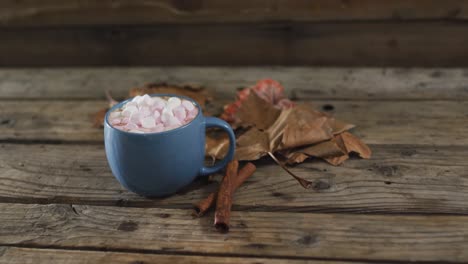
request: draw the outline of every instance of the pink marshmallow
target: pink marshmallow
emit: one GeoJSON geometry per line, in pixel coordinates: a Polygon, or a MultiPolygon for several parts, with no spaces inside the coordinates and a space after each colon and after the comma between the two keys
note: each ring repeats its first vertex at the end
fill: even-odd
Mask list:
{"type": "Polygon", "coordinates": [[[128,124],[124,126],[125,130],[129,131],[130,130],[137,130],[139,128],[138,125],[137,125],[133,123],[128,123],[128,124]]]}
{"type": "Polygon", "coordinates": [[[163,124],[157,124],[152,130],[152,132],[160,132],[164,131],[164,127],[165,128],[163,124]]]}
{"type": "Polygon", "coordinates": [[[180,121],[182,122],[186,117],[187,115],[186,116],[186,111],[184,107],[180,106],[176,107],[173,111],[174,116],[180,121]]]}
{"type": "Polygon", "coordinates": [[[195,108],[194,104],[191,102],[187,100],[183,100],[182,103],[182,105],[186,110],[191,111],[195,108]]]}
{"type": "Polygon", "coordinates": [[[119,118],[113,118],[115,119],[111,119],[110,122],[112,125],[117,125],[121,123],[121,119],[119,118]]]}

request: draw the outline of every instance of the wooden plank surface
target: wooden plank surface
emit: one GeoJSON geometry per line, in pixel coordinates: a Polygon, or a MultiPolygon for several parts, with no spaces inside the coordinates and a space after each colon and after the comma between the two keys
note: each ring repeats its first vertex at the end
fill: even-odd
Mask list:
{"type": "Polygon", "coordinates": [[[122,98],[128,95],[128,89],[150,82],[164,82],[172,84],[192,84],[204,86],[218,97],[229,99],[233,98],[237,88],[251,86],[262,78],[272,78],[282,83],[289,96],[305,100],[330,99],[364,99],[368,100],[381,99],[413,99],[417,100],[434,98],[441,99],[468,99],[468,69],[460,68],[449,69],[445,68],[334,68],[312,67],[129,67],[123,68],[111,67],[109,68],[54,68],[0,69],[0,99],[26,98],[31,99],[104,99],[104,91],[109,89],[116,98],[122,98]]]}
{"type": "Polygon", "coordinates": [[[329,214],[281,213],[263,212],[233,212],[231,222],[232,228],[229,234],[218,234],[212,225],[212,217],[193,219],[189,211],[174,209],[100,207],[76,205],[40,205],[0,204],[1,215],[0,242],[3,246],[13,246],[58,247],[83,249],[156,251],[162,253],[190,253],[205,254],[294,258],[333,259],[360,260],[365,259],[383,261],[439,261],[468,262],[468,216],[404,216],[329,214]]]}
{"type": "Polygon", "coordinates": [[[314,260],[280,259],[263,258],[251,257],[253,258],[237,257],[230,258],[226,257],[203,256],[189,255],[174,255],[146,253],[127,253],[103,251],[77,250],[40,249],[34,248],[6,247],[0,247],[0,263],[5,264],[42,264],[59,263],[68,264],[91,263],[133,264],[147,264],[151,263],[160,264],[186,263],[201,264],[219,264],[223,263],[230,264],[256,264],[269,263],[278,264],[282,263],[303,264],[307,263],[314,264],[332,264],[361,263],[370,263],[368,262],[357,262],[314,260]]]}
{"type": "Polygon", "coordinates": [[[0,25],[7,27],[29,27],[58,26],[128,24],[140,25],[160,23],[214,23],[237,22],[288,21],[344,21],[375,20],[427,20],[442,19],[465,20],[468,15],[468,6],[466,2],[453,0],[443,1],[432,0],[392,1],[350,0],[346,1],[332,0],[322,0],[310,1],[304,0],[288,1],[284,0],[278,1],[257,0],[253,1],[242,0],[238,1],[197,0],[187,1],[156,0],[146,1],[117,0],[93,1],[65,1],[51,0],[43,1],[39,4],[32,0],[21,1],[1,1],[0,6],[0,25]]]}
{"type": "Polygon", "coordinates": [[[309,161],[291,169],[299,175],[313,181],[313,188],[305,191],[288,175],[267,159],[257,162],[258,170],[237,192],[234,201],[231,233],[224,235],[218,234],[212,226],[212,213],[201,219],[191,218],[191,204],[216,189],[217,183],[199,180],[176,195],[162,199],[146,199],[124,190],[113,177],[107,165],[102,143],[102,130],[92,128],[88,115],[106,104],[100,98],[104,86],[117,86],[116,95],[123,96],[129,87],[158,73],[159,78],[175,82],[195,81],[202,75],[201,84],[213,84],[222,101],[234,94],[238,77],[250,69],[155,68],[86,70],[78,74],[79,69],[55,70],[0,70],[0,223],[0,263],[100,262],[137,263],[193,261],[200,263],[283,263],[292,261],[313,263],[341,261],[356,262],[402,262],[415,261],[464,263],[468,261],[467,159],[468,153],[466,134],[467,105],[465,80],[468,76],[464,69],[408,69],[359,69],[355,71],[335,69],[329,73],[325,69],[297,68],[291,70],[295,75],[288,75],[284,68],[255,68],[242,79],[243,83],[253,82],[262,73],[276,73],[286,81],[289,95],[297,100],[312,103],[319,109],[327,109],[359,127],[354,132],[370,144],[374,154],[371,160],[352,159],[339,168],[317,161],[309,161]],[[228,76],[226,82],[217,81],[209,75],[228,76]],[[106,83],[106,77],[128,75],[106,83]]]}
{"type": "MultiPolygon", "coordinates": [[[[354,132],[358,135],[368,144],[414,144],[437,145],[468,145],[468,125],[466,121],[467,115],[468,101],[437,101],[361,100],[322,100],[307,102],[312,104],[318,109],[326,109],[333,108],[337,118],[358,125],[354,132]]],[[[92,100],[68,100],[64,101],[44,100],[7,100],[0,103],[0,140],[31,140],[42,141],[47,140],[103,142],[103,133],[102,129],[93,128],[91,115],[108,104],[104,101],[92,100]]]]}
{"type": "Polygon", "coordinates": [[[0,66],[6,67],[25,66],[96,66],[187,65],[292,65],[347,66],[422,66],[427,67],[468,66],[468,54],[465,48],[468,44],[468,28],[463,23],[434,21],[409,23],[393,22],[374,23],[370,22],[343,23],[337,22],[317,23],[298,23],[282,21],[253,24],[230,24],[154,25],[145,27],[131,26],[78,27],[62,28],[53,27],[36,29],[24,28],[16,29],[6,28],[0,29],[2,40],[0,44],[0,66]]]}
{"type": "MultiPolygon", "coordinates": [[[[268,160],[257,162],[258,168],[253,177],[237,191],[234,201],[235,210],[256,211],[337,212],[370,213],[409,213],[468,214],[468,182],[467,167],[468,149],[464,147],[379,146],[373,145],[374,155],[371,160],[351,159],[342,166],[335,167],[319,161],[310,161],[292,168],[295,173],[314,182],[314,188],[306,190],[276,165],[268,160]]],[[[0,149],[0,202],[37,203],[63,203],[150,207],[183,208],[189,210],[192,204],[202,199],[217,188],[217,183],[200,179],[178,194],[162,199],[147,199],[128,192],[113,177],[107,163],[102,145],[37,145],[1,144],[0,149]]]]}

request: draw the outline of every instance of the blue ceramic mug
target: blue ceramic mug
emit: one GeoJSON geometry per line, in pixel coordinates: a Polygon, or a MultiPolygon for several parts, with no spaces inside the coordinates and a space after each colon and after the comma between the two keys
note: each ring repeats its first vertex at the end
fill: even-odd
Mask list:
{"type": "Polygon", "coordinates": [[[176,192],[191,183],[196,177],[212,174],[222,169],[234,157],[235,143],[235,135],[229,124],[218,118],[203,116],[201,108],[194,100],[186,97],[168,94],[154,94],[150,96],[160,96],[177,97],[191,101],[198,109],[198,115],[189,123],[180,127],[164,132],[138,134],[119,130],[110,125],[108,118],[110,113],[132,100],[128,99],[114,106],[106,113],[104,125],[104,133],[105,147],[107,159],[113,174],[124,187],[131,191],[144,196],[155,197],[167,196],[176,192]],[[230,142],[229,150],[225,158],[212,167],[204,167],[205,151],[205,129],[210,127],[219,127],[228,133],[230,142]]]}

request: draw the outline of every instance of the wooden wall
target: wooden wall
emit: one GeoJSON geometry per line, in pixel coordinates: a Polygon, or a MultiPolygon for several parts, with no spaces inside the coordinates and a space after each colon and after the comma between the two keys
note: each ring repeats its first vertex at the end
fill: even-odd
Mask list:
{"type": "Polygon", "coordinates": [[[452,0],[380,0],[240,0],[234,1],[206,0],[33,0],[2,0],[0,4],[0,66],[63,66],[118,65],[284,65],[359,66],[468,66],[468,1],[452,0]]]}

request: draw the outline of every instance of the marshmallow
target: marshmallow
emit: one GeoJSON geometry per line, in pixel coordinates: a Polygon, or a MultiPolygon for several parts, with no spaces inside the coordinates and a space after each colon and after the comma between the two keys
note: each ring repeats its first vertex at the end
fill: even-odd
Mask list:
{"type": "Polygon", "coordinates": [[[167,106],[169,109],[173,109],[179,106],[180,104],[181,106],[181,100],[177,97],[172,97],[170,98],[169,98],[167,102],[167,106]]]}
{"type": "Polygon", "coordinates": [[[153,128],[157,125],[155,123],[155,119],[156,118],[150,116],[146,117],[141,120],[141,124],[143,128],[149,128],[147,129],[153,128]]]}
{"type": "Polygon", "coordinates": [[[190,122],[198,115],[198,108],[189,100],[181,99],[177,97],[163,98],[165,97],[152,97],[146,94],[142,96],[137,96],[121,108],[114,111],[109,114],[109,123],[114,127],[121,130],[136,133],[154,133],[172,130],[190,122]]]}
{"type": "Polygon", "coordinates": [[[186,111],[184,107],[180,106],[176,107],[173,111],[174,116],[180,121],[182,122],[185,119],[187,115],[186,116],[186,111]]]}
{"type": "Polygon", "coordinates": [[[182,102],[182,106],[188,111],[192,111],[195,107],[193,103],[187,100],[183,100],[182,102]]]}

